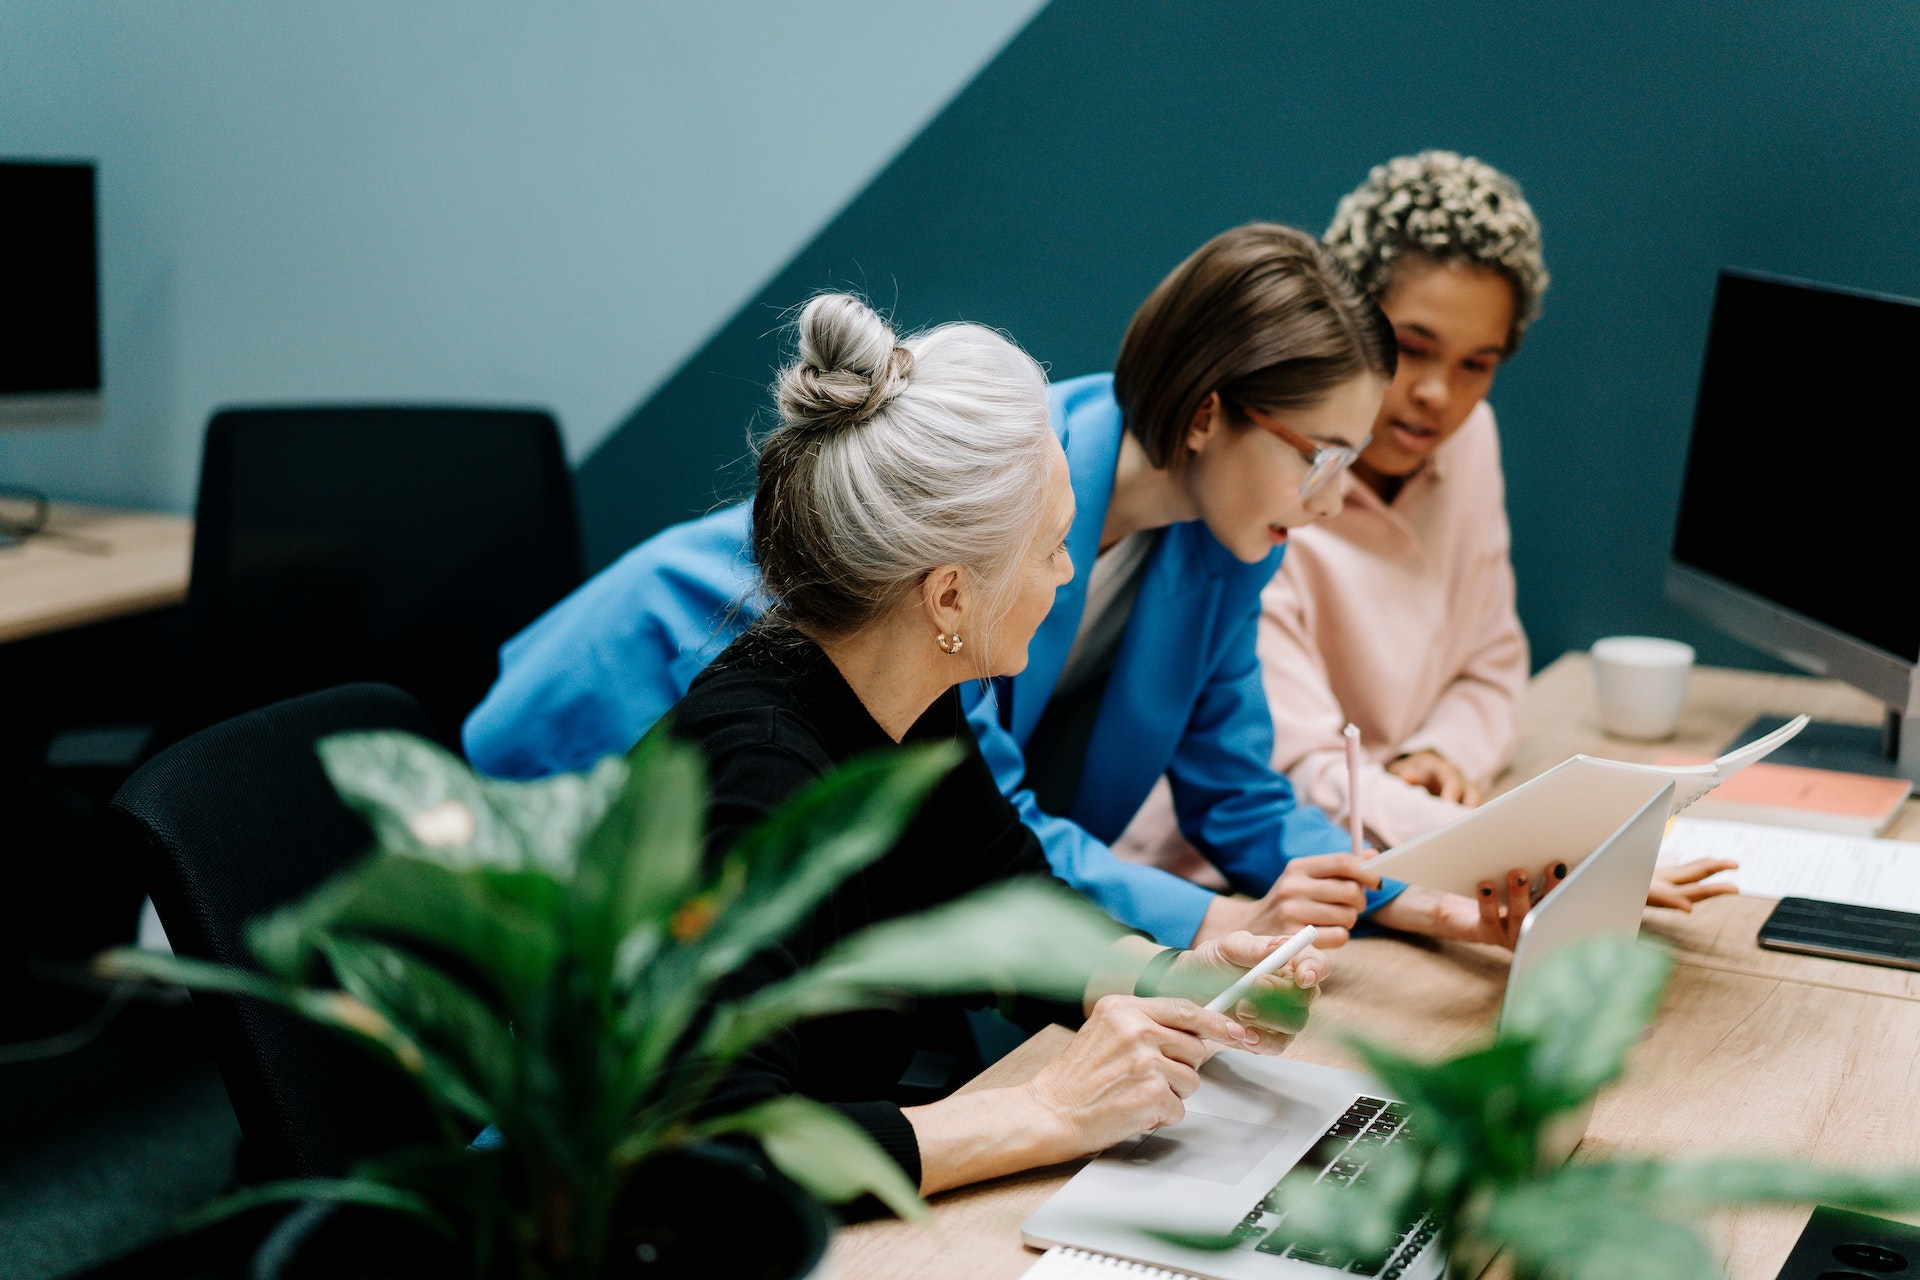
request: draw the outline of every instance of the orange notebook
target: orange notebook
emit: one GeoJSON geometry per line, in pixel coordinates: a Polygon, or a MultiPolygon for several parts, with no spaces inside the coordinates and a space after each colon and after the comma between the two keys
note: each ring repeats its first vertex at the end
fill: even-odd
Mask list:
{"type": "MultiPolygon", "coordinates": [[[[1689,811],[1689,816],[1808,828],[1867,838],[1878,837],[1892,822],[1913,789],[1912,783],[1902,779],[1760,762],[1749,766],[1703,797],[1689,811]]],[[[1666,752],[1654,763],[1668,766],[1708,763],[1707,758],[1666,752]]]]}

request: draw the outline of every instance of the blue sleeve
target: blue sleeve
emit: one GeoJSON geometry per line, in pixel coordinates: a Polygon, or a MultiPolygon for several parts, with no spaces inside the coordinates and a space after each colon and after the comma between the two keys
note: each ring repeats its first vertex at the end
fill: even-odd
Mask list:
{"type": "Polygon", "coordinates": [[[1032,792],[1021,785],[1027,771],[1018,741],[998,721],[996,701],[973,682],[962,688],[962,698],[984,756],[1000,788],[1040,840],[1053,872],[1123,924],[1145,931],[1164,946],[1190,947],[1204,914],[1216,895],[1211,891],[1158,868],[1127,862],[1115,856],[1107,845],[1072,821],[1041,811],[1032,792]]]}
{"type": "Polygon", "coordinates": [[[742,504],[669,529],[631,550],[501,647],[501,674],[463,726],[462,743],[472,765],[486,775],[509,778],[535,778],[587,768],[605,755],[625,752],[684,695],[696,674],[758,615],[757,579],[746,556],[748,513],[742,504]]]}
{"type": "Polygon", "coordinates": [[[462,741],[470,763],[480,772],[494,777],[528,779],[585,769],[607,754],[625,753],[684,692],[671,676],[676,655],[661,628],[645,618],[624,619],[589,600],[569,600],[503,647],[500,677],[463,725],[462,741]]]}
{"type": "MultiPolygon", "coordinates": [[[[1318,808],[1298,802],[1288,779],[1270,766],[1274,737],[1256,652],[1255,635],[1259,618],[1257,600],[1240,625],[1243,635],[1235,635],[1220,651],[1226,655],[1203,687],[1167,769],[1179,829],[1238,891],[1258,896],[1267,892],[1291,858],[1350,851],[1350,836],[1318,808]]],[[[1367,894],[1368,913],[1405,888],[1397,881],[1367,894]]]]}

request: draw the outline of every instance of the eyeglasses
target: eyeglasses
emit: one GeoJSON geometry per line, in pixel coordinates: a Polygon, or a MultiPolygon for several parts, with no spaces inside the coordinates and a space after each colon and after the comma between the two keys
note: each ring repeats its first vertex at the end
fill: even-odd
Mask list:
{"type": "Polygon", "coordinates": [[[1310,466],[1299,487],[1301,497],[1310,498],[1323,491],[1356,462],[1371,440],[1370,434],[1355,447],[1320,445],[1300,435],[1269,415],[1245,405],[1235,405],[1243,415],[1296,450],[1310,466]]]}

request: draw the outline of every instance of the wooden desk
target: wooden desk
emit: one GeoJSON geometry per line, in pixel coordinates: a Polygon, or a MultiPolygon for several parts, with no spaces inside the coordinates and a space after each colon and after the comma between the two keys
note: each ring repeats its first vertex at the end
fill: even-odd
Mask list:
{"type": "MultiPolygon", "coordinates": [[[[1624,1082],[1602,1095],[1581,1152],[1684,1155],[1785,1154],[1836,1165],[1920,1163],[1920,975],[1758,950],[1754,938],[1769,901],[1731,898],[1705,902],[1692,916],[1649,910],[1646,931],[1674,945],[1679,962],[1666,1003],[1624,1082]]],[[[1342,1037],[1356,1033],[1430,1056],[1456,1051],[1488,1033],[1505,986],[1506,954],[1487,948],[1400,938],[1362,938],[1334,954],[1335,972],[1294,1052],[1302,1060],[1351,1067],[1342,1037]]],[[[1829,682],[1716,670],[1696,671],[1678,739],[1667,744],[1633,744],[1603,738],[1594,715],[1584,655],[1568,655],[1536,676],[1523,707],[1526,743],[1499,789],[1507,789],[1577,752],[1645,760],[1666,749],[1716,751],[1756,713],[1810,711],[1823,718],[1873,723],[1878,708],[1863,696],[1829,682]]],[[[933,1231],[889,1221],[841,1230],[828,1257],[835,1280],[1010,1280],[1038,1257],[1019,1243],[1019,1224],[1076,1170],[1078,1161],[937,1196],[933,1231]]],[[[1808,1210],[1797,1208],[1718,1214],[1706,1227],[1734,1277],[1772,1280],[1804,1225],[1808,1210]]],[[[1064,1044],[1069,1034],[1056,1026],[1034,1037],[967,1087],[997,1087],[1029,1078],[1064,1044]]],[[[1891,834],[1920,838],[1919,801],[1891,834]]]]}
{"type": "MultiPolygon", "coordinates": [[[[1587,655],[1565,655],[1533,678],[1522,706],[1523,740],[1515,762],[1494,788],[1497,795],[1577,753],[1646,762],[1669,750],[1709,756],[1724,749],[1755,715],[1809,713],[1820,719],[1865,724],[1879,723],[1881,705],[1850,687],[1832,681],[1708,668],[1695,671],[1678,735],[1670,742],[1650,744],[1608,738],[1600,731],[1592,697],[1587,655]]],[[[1771,899],[1719,900],[1690,916],[1665,910],[1647,912],[1644,933],[1662,939],[1691,963],[1839,989],[1920,999],[1920,973],[1765,951],[1756,946],[1757,931],[1774,905],[1771,899]]],[[[1888,838],[1920,841],[1920,799],[1910,800],[1887,833],[1888,838]]]]}
{"type": "Polygon", "coordinates": [[[186,598],[193,531],[193,520],[184,516],[58,504],[53,506],[47,529],[56,536],[34,536],[16,545],[0,547],[0,644],[180,603],[186,598]]]}

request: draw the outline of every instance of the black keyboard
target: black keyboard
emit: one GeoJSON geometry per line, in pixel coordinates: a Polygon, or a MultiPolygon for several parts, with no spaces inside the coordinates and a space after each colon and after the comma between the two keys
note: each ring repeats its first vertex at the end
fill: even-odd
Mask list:
{"type": "Polygon", "coordinates": [[[1397,1280],[1434,1239],[1438,1228],[1429,1214],[1419,1213],[1403,1224],[1399,1235],[1389,1247],[1366,1256],[1301,1244],[1285,1225],[1286,1215],[1276,1208],[1282,1188],[1291,1184],[1319,1182],[1347,1189],[1365,1184],[1368,1169],[1378,1152],[1406,1136],[1407,1104],[1362,1096],[1332,1123],[1312,1148],[1246,1216],[1234,1231],[1238,1247],[1318,1264],[1347,1274],[1397,1280]]]}

